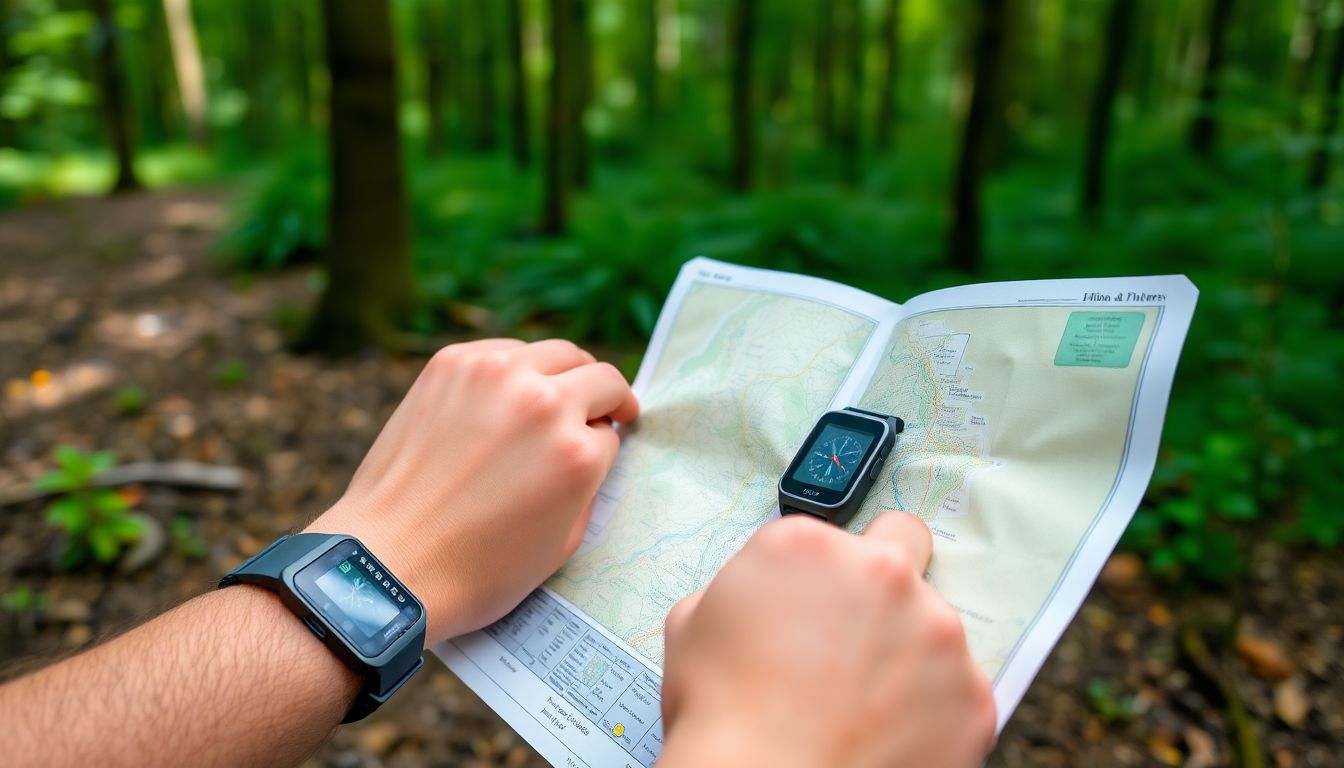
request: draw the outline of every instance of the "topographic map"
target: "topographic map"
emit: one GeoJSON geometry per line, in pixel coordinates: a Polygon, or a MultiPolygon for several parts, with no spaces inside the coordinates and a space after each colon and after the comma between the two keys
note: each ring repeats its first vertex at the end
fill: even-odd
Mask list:
{"type": "Polygon", "coordinates": [[[768,518],[776,503],[778,478],[817,417],[825,410],[876,327],[875,321],[828,303],[697,282],[688,289],[642,402],[642,415],[629,431],[615,470],[601,491],[584,547],[547,584],[649,660],[661,665],[663,657],[663,623],[668,609],[680,598],[705,586],[722,564],[768,518]]]}
{"type": "Polygon", "coordinates": [[[1153,333],[1157,311],[1078,313],[1067,307],[1007,306],[990,308],[934,311],[905,318],[897,327],[860,405],[903,417],[907,423],[883,474],[849,527],[861,531],[881,509],[904,509],[928,521],[936,539],[929,577],[939,592],[960,610],[973,655],[991,677],[996,676],[1026,630],[1047,601],[1070,558],[1107,501],[1119,475],[1142,364],[1153,333]],[[1076,361],[1064,358],[1076,315],[1088,315],[1097,323],[1111,323],[1132,347],[1125,360],[1076,361]]]}

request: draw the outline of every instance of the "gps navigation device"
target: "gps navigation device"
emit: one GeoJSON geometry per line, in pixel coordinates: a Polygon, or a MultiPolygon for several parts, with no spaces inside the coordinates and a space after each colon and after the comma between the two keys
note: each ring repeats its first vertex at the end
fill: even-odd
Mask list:
{"type": "Polygon", "coordinates": [[[342,722],[363,719],[394,694],[422,666],[426,632],[425,608],[358,539],[344,535],[306,533],[282,537],[220,580],[220,588],[244,582],[271,590],[334,654],[363,677],[364,687],[342,722]]]}
{"type": "Polygon", "coordinates": [[[779,501],[781,514],[807,514],[827,520],[837,525],[844,525],[860,507],[905,424],[901,419],[876,412],[851,407],[822,414],[779,482],[779,501]]]}

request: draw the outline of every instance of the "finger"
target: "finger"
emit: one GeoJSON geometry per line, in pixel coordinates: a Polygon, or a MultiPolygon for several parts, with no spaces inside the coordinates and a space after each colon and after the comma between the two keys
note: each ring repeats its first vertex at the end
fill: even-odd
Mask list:
{"type": "Polygon", "coordinates": [[[599,362],[574,368],[555,377],[568,396],[581,404],[585,412],[587,421],[608,417],[620,423],[629,423],[638,416],[639,408],[637,400],[624,376],[611,363],[599,362]]]}
{"type": "MultiPolygon", "coordinates": [[[[600,482],[605,479],[616,459],[620,445],[620,439],[609,419],[604,418],[589,423],[588,427],[592,437],[601,445],[600,482]]],[[[594,498],[590,499],[573,523],[566,541],[566,553],[571,556],[581,544],[589,524],[595,501],[596,488],[593,489],[594,498]]]]}
{"type": "Polygon", "coordinates": [[[703,590],[692,593],[673,605],[665,620],[665,643],[674,643],[684,632],[704,594],[703,590]]]}
{"type": "Polygon", "coordinates": [[[540,373],[549,375],[558,374],[594,362],[595,358],[588,352],[569,341],[561,339],[549,339],[525,345],[514,352],[514,356],[518,361],[540,373]]]}
{"type": "Polygon", "coordinates": [[[895,547],[909,557],[911,563],[917,567],[921,575],[928,569],[932,553],[932,538],[928,527],[917,516],[901,511],[880,512],[861,535],[866,539],[873,540],[887,547],[895,547]]]}

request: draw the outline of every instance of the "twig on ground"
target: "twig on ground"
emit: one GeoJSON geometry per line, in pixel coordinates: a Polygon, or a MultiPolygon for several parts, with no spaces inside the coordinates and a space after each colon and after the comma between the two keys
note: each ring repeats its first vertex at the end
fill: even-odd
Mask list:
{"type": "MultiPolygon", "coordinates": [[[[242,489],[247,473],[240,467],[204,464],[188,461],[172,461],[167,462],[135,462],[110,468],[95,477],[91,484],[97,487],[112,487],[136,484],[151,484],[229,492],[242,489]]],[[[54,494],[54,492],[40,489],[30,482],[5,489],[0,489],[0,507],[27,502],[54,494]]]]}

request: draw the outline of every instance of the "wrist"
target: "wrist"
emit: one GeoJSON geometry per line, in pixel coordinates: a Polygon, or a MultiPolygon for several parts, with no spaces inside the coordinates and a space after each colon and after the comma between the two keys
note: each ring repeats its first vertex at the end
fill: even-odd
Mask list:
{"type": "Polygon", "coordinates": [[[418,538],[399,529],[395,523],[396,517],[374,508],[372,504],[344,497],[306,527],[303,532],[347,535],[359,540],[424,606],[426,614],[427,644],[432,646],[444,638],[443,629],[450,614],[449,607],[457,602],[448,590],[453,581],[447,576],[445,562],[428,557],[431,549],[423,545],[424,535],[418,538]]]}

